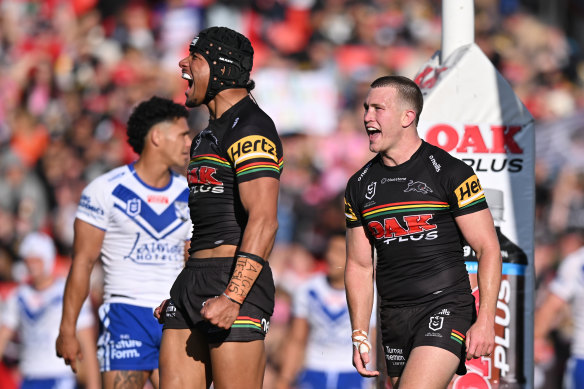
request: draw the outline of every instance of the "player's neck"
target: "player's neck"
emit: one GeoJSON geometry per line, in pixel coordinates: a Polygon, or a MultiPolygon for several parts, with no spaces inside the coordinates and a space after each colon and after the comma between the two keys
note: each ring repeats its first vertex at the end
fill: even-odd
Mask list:
{"type": "Polygon", "coordinates": [[[384,165],[389,166],[397,166],[402,164],[410,160],[414,153],[421,147],[422,141],[417,135],[414,137],[408,137],[403,139],[394,147],[381,153],[381,155],[384,165]]]}
{"type": "Polygon", "coordinates": [[[243,88],[238,88],[234,89],[228,89],[224,90],[219,93],[209,102],[208,106],[211,118],[216,119],[220,118],[227,110],[247,96],[248,94],[247,90],[243,88]]]}
{"type": "Polygon", "coordinates": [[[157,188],[162,188],[169,184],[170,176],[170,171],[167,165],[151,158],[147,158],[142,155],[139,160],[134,164],[134,168],[139,178],[149,186],[157,188]]]}

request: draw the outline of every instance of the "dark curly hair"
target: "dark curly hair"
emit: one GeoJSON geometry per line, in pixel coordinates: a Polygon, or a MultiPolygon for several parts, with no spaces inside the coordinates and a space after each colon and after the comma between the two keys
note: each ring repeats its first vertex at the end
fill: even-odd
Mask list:
{"type": "Polygon", "coordinates": [[[184,106],[167,99],[155,96],[150,99],[139,104],[133,111],[128,120],[127,129],[128,142],[136,153],[140,154],[143,150],[146,136],[150,129],[155,125],[161,122],[174,120],[180,118],[188,118],[188,112],[184,106]]]}

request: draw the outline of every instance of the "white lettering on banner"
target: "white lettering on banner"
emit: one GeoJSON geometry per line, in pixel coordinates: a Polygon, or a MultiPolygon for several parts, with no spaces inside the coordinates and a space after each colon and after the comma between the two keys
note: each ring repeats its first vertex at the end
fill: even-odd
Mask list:
{"type": "Polygon", "coordinates": [[[475,170],[475,172],[487,172],[491,171],[495,173],[498,173],[503,171],[507,171],[511,173],[520,173],[523,169],[523,159],[515,158],[511,159],[503,158],[504,159],[494,157],[492,158],[460,158],[475,170]]]}
{"type": "Polygon", "coordinates": [[[495,323],[504,327],[504,332],[503,337],[497,336],[495,337],[494,366],[500,370],[503,377],[509,372],[510,367],[507,361],[507,355],[510,345],[510,331],[509,326],[511,319],[511,313],[509,308],[509,304],[512,293],[509,281],[504,279],[501,282],[497,305],[497,313],[495,319],[495,323]]]}

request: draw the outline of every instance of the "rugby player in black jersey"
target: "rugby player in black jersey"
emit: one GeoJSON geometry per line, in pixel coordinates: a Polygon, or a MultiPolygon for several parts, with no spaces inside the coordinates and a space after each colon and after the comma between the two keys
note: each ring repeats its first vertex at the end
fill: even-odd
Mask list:
{"type": "Polygon", "coordinates": [[[465,360],[492,354],[495,340],[494,322],[501,275],[501,255],[493,220],[478,179],[471,167],[441,149],[422,141],[417,132],[417,123],[423,104],[423,96],[415,83],[402,76],[387,76],[374,80],[364,103],[364,122],[371,150],[378,154],[350,178],[345,195],[345,209],[347,225],[347,261],[345,275],[346,290],[353,331],[353,364],[363,376],[377,376],[379,372],[365,369],[369,359],[370,344],[365,331],[369,326],[373,297],[373,282],[375,278],[380,297],[381,331],[387,371],[395,389],[446,388],[454,375],[466,373],[465,360]],[[480,301],[477,314],[463,257],[462,237],[470,244],[480,258],[478,266],[480,301]],[[374,270],[373,251],[377,254],[374,270]]]}
{"type": "Polygon", "coordinates": [[[274,306],[274,284],[267,258],[273,246],[277,228],[277,204],[282,163],[282,146],[272,120],[250,97],[249,92],[255,85],[250,79],[253,60],[253,48],[246,37],[226,27],[210,27],[200,32],[190,44],[190,54],[179,62],[183,78],[187,80],[186,107],[206,105],[210,114],[209,125],[192,142],[187,177],[190,189],[189,202],[190,213],[194,228],[189,251],[190,257],[171,289],[171,299],[157,308],[155,314],[164,324],[160,358],[160,380],[162,388],[207,388],[213,383],[215,389],[232,387],[262,388],[266,360],[264,340],[274,306]]]}

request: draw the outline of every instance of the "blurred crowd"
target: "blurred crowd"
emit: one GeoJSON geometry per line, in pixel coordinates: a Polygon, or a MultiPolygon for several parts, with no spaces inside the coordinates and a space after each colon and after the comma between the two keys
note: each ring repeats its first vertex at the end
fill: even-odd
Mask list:
{"type": "MultiPolygon", "coordinates": [[[[255,49],[253,77],[257,83],[256,100],[272,115],[281,134],[285,153],[285,166],[282,178],[277,242],[270,260],[279,294],[267,344],[270,351],[266,386],[279,366],[278,344],[290,318],[290,298],[301,282],[325,267],[323,256],[328,237],[344,229],[342,198],[347,179],[371,157],[362,124],[362,103],[370,82],[381,74],[398,74],[413,78],[421,65],[441,47],[441,2],[437,0],[141,0],[0,0],[0,300],[26,273],[17,253],[20,242],[28,232],[42,231],[53,237],[58,253],[57,273],[66,274],[70,259],[74,218],[81,191],[90,180],[112,168],[133,161],[136,156],[126,143],[125,123],[134,105],[156,94],[183,103],[187,82],[181,79],[177,61],[187,54],[188,44],[200,29],[211,25],[228,26],[248,35],[255,49]]],[[[475,41],[510,84],[536,120],[536,141],[541,154],[536,154],[536,234],[535,259],[538,298],[546,293],[546,286],[563,257],[584,244],[584,174],[582,120],[572,120],[584,111],[584,61],[582,41],[542,21],[521,1],[475,0],[475,41]],[[551,150],[548,140],[562,138],[569,147],[551,150]]],[[[570,324],[567,320],[553,334],[553,348],[540,371],[552,386],[559,382],[569,344],[570,324]]],[[[209,117],[205,109],[191,109],[189,120],[193,135],[204,128],[209,117]]],[[[96,271],[93,289],[93,306],[100,305],[100,274],[96,271]]],[[[18,355],[8,347],[3,360],[8,367],[13,366],[18,355]]]]}

